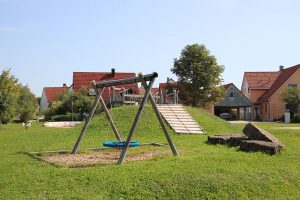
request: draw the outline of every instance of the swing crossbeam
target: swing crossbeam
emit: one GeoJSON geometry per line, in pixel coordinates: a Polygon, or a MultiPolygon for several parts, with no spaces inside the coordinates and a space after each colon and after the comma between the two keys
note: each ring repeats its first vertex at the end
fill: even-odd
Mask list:
{"type": "Polygon", "coordinates": [[[146,90],[141,102],[137,113],[133,122],[127,138],[126,140],[120,156],[118,160],[117,164],[121,164],[124,162],[127,152],[132,140],[133,134],[146,104],[149,99],[159,121],[166,138],[174,156],[177,156],[178,154],[177,150],[168,132],[165,124],[154,100],[151,94],[151,89],[155,80],[155,79],[159,75],[155,72],[151,74],[145,75],[140,73],[137,77],[115,80],[99,82],[92,81],[92,84],[96,94],[97,94],[95,101],[88,117],[83,127],[74,147],[71,154],[76,154],[78,148],[82,139],[82,138],[86,131],[87,127],[95,112],[97,106],[100,102],[102,107],[103,107],[106,115],[114,132],[117,139],[121,142],[121,139],[117,129],[111,116],[102,97],[102,93],[105,87],[109,87],[119,85],[134,83],[142,83],[145,90],[146,90]],[[147,80],[149,82],[147,85],[147,80]]]}
{"type": "Polygon", "coordinates": [[[128,84],[134,83],[138,83],[144,81],[142,80],[149,81],[150,81],[158,77],[158,75],[155,71],[154,73],[140,76],[129,78],[115,80],[107,81],[97,82],[96,85],[97,88],[101,88],[113,86],[128,84]]]}

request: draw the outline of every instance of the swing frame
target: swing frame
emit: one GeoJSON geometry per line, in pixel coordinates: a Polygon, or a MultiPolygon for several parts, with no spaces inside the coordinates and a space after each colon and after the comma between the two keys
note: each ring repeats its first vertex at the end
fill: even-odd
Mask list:
{"type": "Polygon", "coordinates": [[[159,76],[155,71],[151,74],[144,75],[141,73],[139,73],[138,76],[130,78],[115,80],[99,82],[92,81],[91,83],[96,93],[96,98],[92,108],[87,119],[73,148],[72,154],[76,154],[81,141],[87,129],[89,123],[95,113],[96,107],[100,103],[103,108],[107,118],[114,133],[118,141],[122,141],[120,135],[111,115],[110,114],[108,109],[102,96],[102,94],[105,88],[113,86],[134,83],[141,83],[145,90],[145,93],[135,117],[128,135],[124,146],[117,162],[117,164],[122,164],[125,160],[128,149],[134,133],[135,129],[147,102],[148,98],[154,110],[162,128],[171,150],[174,156],[178,156],[178,152],[167,130],[166,126],[160,113],[153,97],[151,93],[151,89],[155,80],[159,76]]]}

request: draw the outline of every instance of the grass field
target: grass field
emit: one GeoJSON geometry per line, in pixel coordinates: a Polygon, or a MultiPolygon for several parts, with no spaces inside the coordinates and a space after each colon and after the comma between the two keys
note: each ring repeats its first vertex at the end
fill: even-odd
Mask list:
{"type": "MultiPolygon", "coordinates": [[[[220,145],[216,146],[205,144],[208,134],[241,132],[243,125],[233,125],[204,112],[202,110],[188,107],[187,109],[196,120],[206,130],[207,135],[177,135],[170,131],[180,155],[177,159],[172,156],[171,152],[167,155],[159,156],[152,160],[125,162],[123,166],[115,165],[109,165],[78,168],[59,167],[35,159],[26,152],[67,149],[71,150],[80,132],[81,126],[71,129],[65,129],[47,128],[35,123],[26,131],[21,124],[10,124],[6,126],[0,126],[0,199],[300,199],[300,130],[275,130],[273,126],[286,126],[281,124],[258,123],[259,125],[279,138],[286,146],[285,150],[279,155],[271,156],[261,153],[244,153],[235,148],[230,148],[220,145]]],[[[167,142],[151,108],[147,106],[136,131],[134,139],[143,142],[153,141],[163,143],[167,142]]],[[[108,123],[102,114],[94,118],[79,148],[96,147],[102,146],[102,141],[114,140],[112,132],[108,127],[108,123]]],[[[127,134],[137,108],[129,106],[113,109],[113,116],[121,133],[125,138],[127,134]]],[[[136,151],[129,149],[128,155],[136,151]]]]}

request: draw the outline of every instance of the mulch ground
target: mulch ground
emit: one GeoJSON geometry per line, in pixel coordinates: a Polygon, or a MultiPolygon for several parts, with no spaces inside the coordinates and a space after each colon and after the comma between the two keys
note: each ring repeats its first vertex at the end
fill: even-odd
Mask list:
{"type": "MultiPolygon", "coordinates": [[[[75,155],[71,154],[61,154],[43,155],[38,157],[45,161],[56,165],[72,167],[79,167],[96,165],[103,164],[113,164],[117,163],[117,161],[120,155],[121,151],[105,152],[106,151],[100,152],[83,153],[79,153],[75,155]]],[[[125,162],[130,161],[147,160],[152,159],[156,156],[159,155],[164,155],[170,153],[167,151],[157,150],[154,150],[150,151],[144,152],[134,155],[129,155],[127,154],[125,161],[125,162]]]]}

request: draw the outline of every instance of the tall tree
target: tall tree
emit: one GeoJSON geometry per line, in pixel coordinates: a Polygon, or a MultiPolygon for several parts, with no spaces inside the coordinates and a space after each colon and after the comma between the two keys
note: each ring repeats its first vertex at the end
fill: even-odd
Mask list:
{"type": "Polygon", "coordinates": [[[17,101],[19,94],[19,88],[18,81],[14,76],[10,74],[10,69],[6,70],[3,70],[0,76],[0,123],[5,124],[12,120],[15,115],[17,105],[17,101]]]}
{"type": "Polygon", "coordinates": [[[18,106],[17,113],[20,117],[20,120],[23,122],[27,122],[34,117],[37,111],[38,105],[37,99],[33,93],[32,93],[28,87],[29,86],[24,86],[20,85],[20,94],[17,102],[18,106]]]}
{"type": "Polygon", "coordinates": [[[179,59],[175,58],[173,68],[170,68],[172,72],[177,75],[178,79],[178,87],[180,91],[180,97],[182,101],[195,107],[196,106],[205,107],[219,100],[224,94],[222,87],[217,87],[222,81],[221,73],[224,71],[224,66],[218,64],[215,56],[211,55],[209,50],[205,46],[201,44],[193,44],[191,45],[187,45],[182,51],[179,59]]]}

